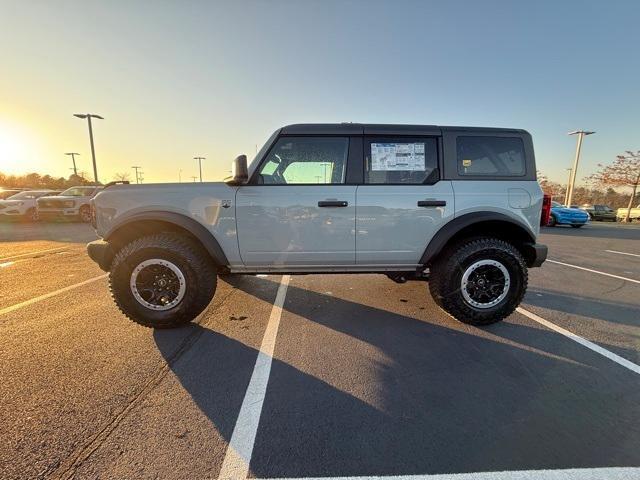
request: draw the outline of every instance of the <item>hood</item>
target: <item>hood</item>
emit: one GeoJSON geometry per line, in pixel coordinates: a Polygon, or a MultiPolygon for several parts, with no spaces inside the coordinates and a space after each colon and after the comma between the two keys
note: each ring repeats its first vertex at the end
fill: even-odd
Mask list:
{"type": "Polygon", "coordinates": [[[552,207],[552,209],[551,210],[557,213],[566,214],[574,214],[578,213],[583,215],[588,216],[588,213],[580,209],[575,208],[561,207],[552,207]]]}
{"type": "Polygon", "coordinates": [[[44,196],[39,198],[38,200],[51,200],[55,199],[66,200],[71,200],[87,198],[88,197],[70,196],[56,195],[53,195],[49,196],[44,196]]]}
{"type": "Polygon", "coordinates": [[[4,200],[0,200],[0,205],[8,206],[20,204],[21,203],[30,200],[28,199],[19,200],[19,199],[14,200],[10,200],[6,199],[4,200]]]}

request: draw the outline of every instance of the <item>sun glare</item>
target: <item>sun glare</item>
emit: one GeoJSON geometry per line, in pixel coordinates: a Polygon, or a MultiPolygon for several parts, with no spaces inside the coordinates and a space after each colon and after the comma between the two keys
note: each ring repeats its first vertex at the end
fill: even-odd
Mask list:
{"type": "Polygon", "coordinates": [[[24,136],[20,133],[18,129],[4,122],[0,122],[0,172],[15,173],[20,170],[20,165],[25,155],[25,147],[24,136]]]}

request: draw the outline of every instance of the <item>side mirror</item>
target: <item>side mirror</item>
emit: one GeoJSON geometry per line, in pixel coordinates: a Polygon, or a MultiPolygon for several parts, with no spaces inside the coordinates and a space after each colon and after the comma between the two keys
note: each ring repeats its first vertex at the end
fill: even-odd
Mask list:
{"type": "Polygon", "coordinates": [[[247,159],[246,155],[240,155],[234,159],[232,166],[232,178],[230,183],[234,185],[240,185],[246,183],[248,180],[248,174],[247,159]]]}

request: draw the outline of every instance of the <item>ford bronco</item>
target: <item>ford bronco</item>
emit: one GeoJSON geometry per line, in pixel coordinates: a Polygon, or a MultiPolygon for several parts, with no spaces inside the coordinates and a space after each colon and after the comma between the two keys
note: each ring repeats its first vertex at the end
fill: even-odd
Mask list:
{"type": "Polygon", "coordinates": [[[111,293],[120,310],[136,323],[157,328],[178,326],[194,319],[206,308],[215,293],[218,274],[327,274],[384,273],[395,281],[426,280],[434,301],[457,320],[478,326],[500,321],[512,313],[522,299],[527,286],[529,267],[539,267],[546,258],[547,248],[537,243],[543,195],[537,182],[532,138],[525,130],[486,128],[359,124],[295,124],[276,130],[249,165],[244,154],[234,160],[232,177],[225,182],[187,184],[109,185],[91,201],[93,225],[102,239],[88,244],[88,254],[109,274],[111,293]]]}

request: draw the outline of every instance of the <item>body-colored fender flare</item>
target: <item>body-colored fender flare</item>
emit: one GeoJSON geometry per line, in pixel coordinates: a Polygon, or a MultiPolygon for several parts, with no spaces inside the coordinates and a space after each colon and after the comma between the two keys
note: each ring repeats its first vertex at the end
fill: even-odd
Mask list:
{"type": "Polygon", "coordinates": [[[148,211],[134,214],[126,217],[111,227],[110,231],[103,237],[107,242],[118,230],[127,225],[138,222],[149,220],[160,221],[172,224],[182,228],[187,231],[199,241],[210,255],[218,266],[227,266],[229,263],[225,254],[220,245],[212,233],[203,225],[194,219],[178,213],[162,211],[148,211]]]}
{"type": "Polygon", "coordinates": [[[496,212],[472,212],[456,218],[445,225],[436,233],[427,246],[420,260],[420,264],[425,265],[430,263],[444,248],[448,244],[449,240],[462,230],[475,224],[492,221],[497,222],[509,223],[518,228],[522,235],[527,240],[523,243],[535,244],[535,236],[531,229],[522,222],[503,214],[496,212]]]}

